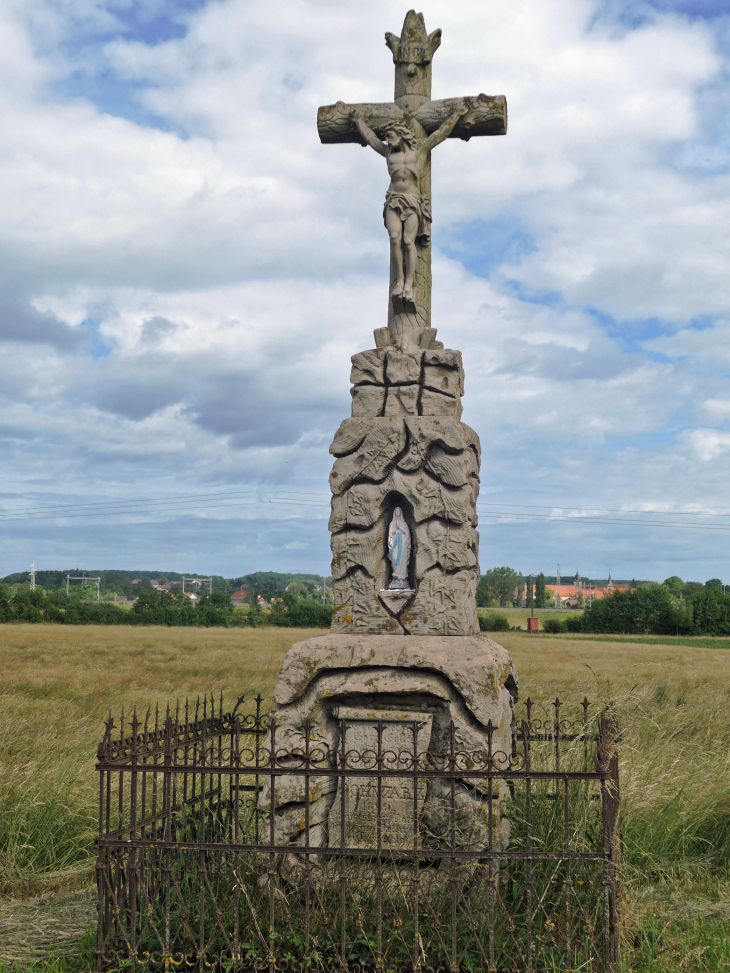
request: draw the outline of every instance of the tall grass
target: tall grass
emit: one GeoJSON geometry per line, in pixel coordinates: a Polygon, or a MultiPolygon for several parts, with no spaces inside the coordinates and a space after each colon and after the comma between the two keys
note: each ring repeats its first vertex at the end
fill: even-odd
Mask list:
{"type": "Polygon", "coordinates": [[[249,631],[140,629],[6,625],[0,631],[0,896],[26,896],[58,888],[73,888],[92,879],[95,848],[97,785],[94,764],[96,747],[108,710],[162,704],[179,695],[197,696],[201,689],[223,688],[230,697],[253,689],[270,698],[274,678],[286,649],[298,638],[313,634],[306,630],[253,630],[249,631]]]}
{"type": "Polygon", "coordinates": [[[51,707],[45,712],[30,712],[26,701],[16,693],[4,696],[0,721],[0,752],[3,756],[0,766],[0,894],[26,894],[59,882],[68,886],[87,879],[92,865],[95,812],[90,776],[80,757],[93,724],[89,718],[76,718],[67,706],[57,710],[51,707]]]}
{"type": "Polygon", "coordinates": [[[620,746],[623,911],[623,965],[627,973],[692,973],[729,970],[730,910],[730,659],[725,648],[688,647],[686,640],[664,645],[583,641],[550,637],[544,639],[510,633],[499,637],[515,658],[524,693],[525,681],[532,697],[569,696],[584,689],[590,699],[615,701],[622,732],[620,746]]]}
{"type": "MultiPolygon", "coordinates": [[[[494,635],[513,654],[520,677],[521,698],[616,700],[622,727],[621,770],[626,970],[648,973],[691,972],[727,969],[730,930],[730,655],[722,642],[667,640],[665,645],[552,636],[507,632],[494,635]]],[[[0,634],[0,895],[25,895],[74,886],[92,877],[96,804],[95,749],[108,708],[140,706],[221,688],[228,697],[253,689],[268,699],[285,650],[295,641],[316,634],[311,630],[262,629],[221,630],[3,625],[0,634]]]]}

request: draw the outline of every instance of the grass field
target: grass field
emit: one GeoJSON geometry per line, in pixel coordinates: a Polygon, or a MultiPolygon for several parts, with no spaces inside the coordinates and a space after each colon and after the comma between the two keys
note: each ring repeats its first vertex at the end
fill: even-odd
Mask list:
{"type": "MultiPolygon", "coordinates": [[[[223,689],[226,697],[257,691],[269,698],[282,657],[291,644],[316,632],[281,629],[183,629],[0,625],[0,958],[1,971],[16,957],[19,970],[35,959],[46,972],[91,968],[89,927],[93,920],[93,899],[88,887],[93,876],[95,812],[94,751],[108,710],[166,702],[178,697],[223,689]],[[46,955],[46,943],[55,936],[57,950],[46,955]],[[60,958],[60,949],[69,949],[69,959],[60,958]]],[[[644,973],[730,970],[730,644],[729,640],[588,638],[578,635],[537,636],[510,631],[495,636],[513,655],[519,672],[521,698],[615,700],[624,732],[621,753],[625,887],[623,969],[644,973]]]]}

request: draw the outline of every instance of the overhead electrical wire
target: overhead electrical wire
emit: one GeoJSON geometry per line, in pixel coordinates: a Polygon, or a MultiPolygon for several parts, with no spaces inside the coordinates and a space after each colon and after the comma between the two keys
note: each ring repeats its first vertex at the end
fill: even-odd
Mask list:
{"type": "Polygon", "coordinates": [[[486,512],[482,511],[480,515],[486,517],[505,519],[520,522],[561,522],[575,524],[595,524],[629,526],[667,527],[671,528],[701,530],[730,531],[730,525],[692,524],[670,521],[654,521],[629,519],[625,520],[582,517],[566,517],[543,515],[538,514],[532,515],[504,511],[486,512]]]}
{"type": "MultiPolygon", "coordinates": [[[[618,526],[642,526],[717,531],[730,531],[730,525],[694,524],[672,521],[661,521],[629,519],[624,520],[578,516],[569,517],[556,515],[530,514],[517,512],[510,510],[485,511],[483,507],[490,505],[477,501],[481,517],[522,522],[561,522],[581,525],[586,524],[596,524],[618,526]]],[[[324,500],[319,501],[280,497],[269,497],[269,503],[290,504],[322,507],[328,505],[324,500]]],[[[599,509],[597,508],[569,508],[561,507],[561,510],[599,509]]],[[[723,515],[697,514],[697,516],[725,516],[723,515]]],[[[647,513],[644,511],[627,511],[627,513],[647,513]]],[[[503,505],[507,506],[528,507],[530,505],[503,505]]],[[[323,494],[312,494],[312,496],[326,496],[323,494]]],[[[553,509],[548,507],[538,507],[538,509],[553,509]]],[[[661,513],[667,516],[667,511],[661,513]]]]}
{"type": "Polygon", "coordinates": [[[699,511],[641,509],[631,510],[613,508],[577,506],[568,506],[561,504],[544,505],[534,504],[515,504],[490,502],[479,500],[477,505],[529,509],[542,509],[566,511],[590,511],[598,513],[645,514],[653,514],[667,516],[686,516],[709,517],[730,517],[730,511],[723,513],[716,512],[712,513],[699,511]]]}
{"type": "Polygon", "coordinates": [[[110,515],[133,515],[148,512],[174,512],[182,508],[201,507],[209,508],[230,506],[234,507],[252,504],[253,491],[216,494],[176,495],[170,497],[130,499],[122,500],[50,505],[12,510],[0,511],[0,522],[24,520],[63,519],[74,517],[94,517],[110,515]],[[221,500],[236,502],[217,503],[221,500]]]}
{"type": "MultiPolygon", "coordinates": [[[[609,508],[603,507],[573,506],[562,504],[519,504],[491,502],[479,499],[476,504],[481,507],[488,506],[504,508],[537,509],[564,511],[589,511],[597,513],[613,513],[631,515],[649,515],[653,514],[667,516],[726,517],[730,517],[730,511],[724,512],[708,512],[684,510],[628,509],[609,508]]],[[[269,498],[270,502],[282,502],[279,497],[285,498],[302,496],[311,497],[318,497],[329,500],[330,494],[322,493],[310,493],[299,491],[280,491],[269,498]]]]}
{"type": "MultiPolygon", "coordinates": [[[[730,512],[709,514],[696,511],[660,510],[619,510],[614,508],[574,507],[559,505],[516,504],[481,501],[476,502],[482,518],[511,522],[553,522],[631,527],[652,527],[720,531],[730,531],[730,525],[716,524],[683,523],[678,521],[636,519],[636,515],[703,517],[712,519],[730,517],[730,512]],[[624,514],[626,519],[583,516],[584,512],[624,514]],[[553,514],[532,513],[538,510],[556,510],[553,514]],[[564,515],[571,511],[576,512],[571,516],[564,515]]],[[[0,511],[0,522],[115,516],[132,516],[156,513],[177,512],[196,508],[215,509],[253,505],[256,501],[255,490],[224,493],[213,493],[119,500],[96,501],[73,504],[56,504],[12,510],[0,511]]],[[[323,507],[329,506],[329,494],[300,491],[281,491],[267,498],[270,504],[323,507]]]]}

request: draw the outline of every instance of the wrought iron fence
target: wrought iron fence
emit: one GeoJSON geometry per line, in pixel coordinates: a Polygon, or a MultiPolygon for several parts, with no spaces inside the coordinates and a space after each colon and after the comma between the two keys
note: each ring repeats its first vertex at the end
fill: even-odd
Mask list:
{"type": "Polygon", "coordinates": [[[486,971],[615,970],[618,961],[617,874],[619,789],[615,722],[609,709],[595,714],[586,699],[572,711],[558,699],[544,708],[527,701],[510,754],[493,750],[491,726],[486,751],[458,751],[453,724],[448,748],[438,752],[420,751],[418,720],[403,728],[411,744],[394,750],[380,721],[372,745],[364,750],[348,747],[349,721],[339,720],[339,746],[327,749],[305,729],[305,746],[292,752],[278,747],[276,721],[263,713],[261,697],[224,712],[223,698],[211,698],[166,712],[108,720],[99,748],[98,925],[96,949],[98,969],[199,970],[486,971]],[[282,843],[280,825],[287,815],[299,816],[299,843],[282,843]],[[313,796],[326,794],[328,812],[312,814],[313,796]]]}

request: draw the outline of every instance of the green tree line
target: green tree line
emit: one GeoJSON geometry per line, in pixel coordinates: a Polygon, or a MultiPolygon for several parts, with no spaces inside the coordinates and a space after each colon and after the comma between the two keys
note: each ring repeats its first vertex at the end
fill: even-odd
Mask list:
{"type": "Polygon", "coordinates": [[[228,594],[223,592],[203,593],[195,603],[186,598],[176,597],[169,592],[143,589],[130,610],[107,602],[88,601],[78,597],[68,597],[63,589],[47,592],[37,587],[33,592],[26,587],[11,591],[0,585],[0,624],[17,622],[66,624],[195,626],[211,627],[254,626],[269,624],[296,627],[330,627],[332,606],[290,593],[268,613],[255,604],[247,610],[234,609],[228,594]]]}
{"type": "Polygon", "coordinates": [[[594,601],[584,612],[582,619],[582,631],[627,634],[663,634],[730,635],[730,594],[725,594],[721,582],[713,578],[703,586],[696,583],[684,583],[676,576],[660,584],[645,585],[633,591],[617,592],[610,597],[594,601]]]}
{"type": "Polygon", "coordinates": [[[642,585],[635,590],[617,591],[610,596],[595,600],[581,615],[545,619],[544,631],[577,631],[608,634],[707,635],[715,636],[730,635],[730,593],[726,594],[720,581],[714,578],[705,583],[685,582],[675,576],[660,584],[654,583],[642,585]]]}
{"type": "MultiPolygon", "coordinates": [[[[530,605],[529,598],[529,578],[509,567],[504,566],[491,569],[481,576],[477,589],[477,607],[507,606],[520,607],[522,600],[524,583],[528,581],[528,606],[530,605]]],[[[544,608],[548,603],[548,596],[546,590],[546,577],[543,573],[532,576],[535,587],[535,608],[544,608]]]]}

